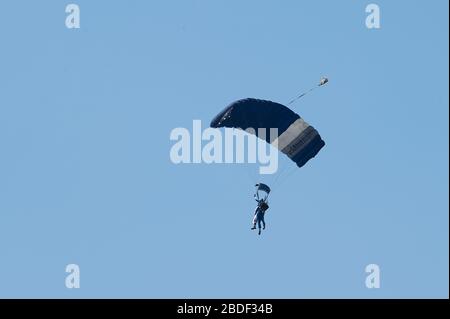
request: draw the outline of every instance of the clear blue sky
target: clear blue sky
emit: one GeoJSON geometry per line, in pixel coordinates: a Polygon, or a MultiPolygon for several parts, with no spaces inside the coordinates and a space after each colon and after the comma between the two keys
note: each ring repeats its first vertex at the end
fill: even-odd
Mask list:
{"type": "Polygon", "coordinates": [[[365,28],[365,7],[371,1],[142,1],[73,1],[81,7],[81,30],[69,30],[64,25],[66,1],[7,1],[0,6],[0,297],[224,297],[313,298],[448,297],[449,269],[449,186],[448,1],[373,1],[381,7],[381,30],[365,28]],[[300,100],[293,108],[319,130],[327,145],[314,160],[290,177],[273,194],[267,218],[268,228],[260,238],[249,230],[254,205],[252,183],[239,165],[174,165],[169,159],[171,129],[192,126],[192,119],[201,119],[206,126],[214,115],[229,103],[238,98],[255,97],[285,102],[317,81],[323,74],[330,77],[329,85],[300,100]],[[66,264],[75,263],[81,267],[81,288],[69,290],[64,285],[66,264]],[[381,289],[366,289],[364,267],[373,262],[381,267],[381,289]]]}

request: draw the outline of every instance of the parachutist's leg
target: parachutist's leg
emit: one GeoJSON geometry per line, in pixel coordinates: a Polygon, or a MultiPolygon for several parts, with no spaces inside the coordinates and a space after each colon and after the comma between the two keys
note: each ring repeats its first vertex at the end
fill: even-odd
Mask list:
{"type": "Polygon", "coordinates": [[[255,215],[252,222],[253,224],[252,228],[250,229],[252,230],[256,229],[256,215],[255,215]]]}

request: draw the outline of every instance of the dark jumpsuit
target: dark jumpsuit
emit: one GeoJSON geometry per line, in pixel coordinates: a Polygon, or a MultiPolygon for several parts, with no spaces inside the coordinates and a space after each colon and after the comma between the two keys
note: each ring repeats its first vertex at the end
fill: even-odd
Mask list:
{"type": "Polygon", "coordinates": [[[264,229],[265,227],[265,222],[264,217],[265,211],[260,208],[259,203],[255,210],[253,221],[253,227],[256,228],[256,224],[258,224],[259,231],[261,231],[261,222],[263,226],[264,229]]]}

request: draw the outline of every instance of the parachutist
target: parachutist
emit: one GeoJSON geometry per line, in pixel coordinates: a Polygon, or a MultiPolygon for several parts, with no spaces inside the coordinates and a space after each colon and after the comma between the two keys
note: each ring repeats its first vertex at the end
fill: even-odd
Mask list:
{"type": "MultiPolygon", "coordinates": [[[[210,124],[210,128],[219,128],[223,127],[244,130],[249,134],[255,136],[271,145],[289,158],[300,168],[316,156],[325,145],[318,131],[304,120],[296,113],[288,107],[299,99],[320,86],[324,85],[328,82],[328,78],[323,77],[320,82],[308,91],[298,96],[285,105],[271,101],[252,98],[248,98],[235,101],[214,117],[210,124]],[[260,129],[272,132],[273,128],[277,133],[276,138],[272,139],[272,135],[259,134],[260,129]],[[253,128],[251,131],[247,128],[253,128]],[[256,133],[256,127],[259,133],[256,133]]],[[[265,230],[265,223],[264,218],[265,212],[269,207],[267,202],[267,198],[270,192],[270,188],[266,184],[258,183],[256,187],[255,201],[259,202],[254,214],[252,230],[256,230],[256,223],[259,229],[258,233],[261,234],[261,224],[265,230]],[[260,191],[265,192],[265,196],[261,199],[258,193],[260,191]]],[[[260,168],[260,174],[272,174],[266,170],[263,173],[260,168]]]]}
{"type": "Polygon", "coordinates": [[[256,188],[256,193],[254,194],[255,200],[256,200],[258,204],[255,210],[254,216],[253,219],[253,225],[251,229],[251,230],[255,230],[256,228],[256,224],[258,224],[258,235],[262,234],[261,233],[261,225],[262,223],[262,228],[264,231],[266,225],[265,223],[264,216],[266,211],[268,210],[269,206],[267,202],[267,199],[270,192],[270,188],[266,185],[261,183],[255,184],[256,188]],[[259,191],[261,191],[265,194],[261,199],[260,197],[259,191]]]}
{"type": "Polygon", "coordinates": [[[265,223],[264,216],[266,211],[269,207],[265,200],[263,199],[259,199],[261,200],[256,200],[258,201],[258,205],[255,210],[253,221],[253,225],[252,230],[256,229],[256,224],[258,224],[258,235],[262,234],[261,233],[261,224],[263,225],[262,229],[265,229],[265,223]]]}

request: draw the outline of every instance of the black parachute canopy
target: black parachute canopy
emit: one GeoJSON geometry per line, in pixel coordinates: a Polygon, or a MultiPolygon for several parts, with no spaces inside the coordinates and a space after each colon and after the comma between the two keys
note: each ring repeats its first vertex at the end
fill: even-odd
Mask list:
{"type": "Polygon", "coordinates": [[[255,185],[257,191],[261,190],[262,191],[267,192],[265,193],[269,194],[271,190],[270,187],[265,184],[261,183],[259,183],[255,185]]]}
{"type": "Polygon", "coordinates": [[[315,157],[325,144],[316,129],[304,121],[300,116],[284,105],[270,101],[251,98],[234,101],[215,117],[211,122],[210,126],[213,128],[225,127],[243,129],[253,128],[257,136],[258,129],[265,129],[267,133],[265,137],[266,142],[273,144],[300,167],[304,166],[311,158],[315,157]],[[274,141],[268,132],[272,128],[278,128],[278,138],[274,141]]]}

